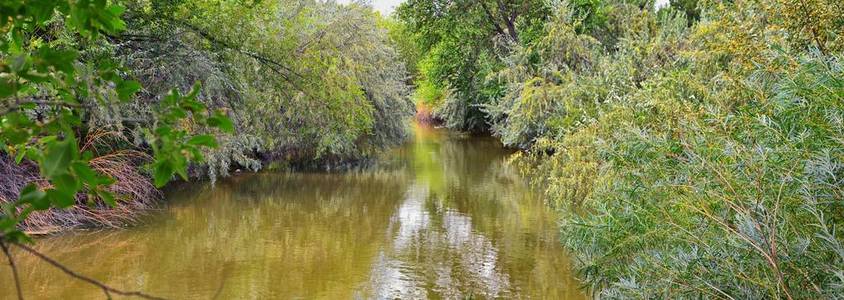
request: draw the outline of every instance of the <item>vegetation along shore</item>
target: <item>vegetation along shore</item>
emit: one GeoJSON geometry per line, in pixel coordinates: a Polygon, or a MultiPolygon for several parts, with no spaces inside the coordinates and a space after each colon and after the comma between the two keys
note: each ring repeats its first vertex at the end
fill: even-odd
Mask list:
{"type": "MultiPolygon", "coordinates": [[[[84,228],[124,228],[165,201],[161,189],[173,180],[214,182],[237,172],[312,170],[343,171],[405,144],[412,135],[411,121],[492,137],[514,150],[507,163],[535,188],[559,219],[559,241],[570,256],[582,289],[600,298],[836,299],[844,291],[844,190],[844,1],[828,0],[405,0],[389,15],[374,10],[370,1],[72,0],[4,0],[0,7],[0,244],[19,282],[12,253],[28,253],[51,260],[32,247],[34,235],[84,228]]],[[[148,294],[119,290],[67,269],[61,269],[112,294],[157,298],[148,294]]]]}

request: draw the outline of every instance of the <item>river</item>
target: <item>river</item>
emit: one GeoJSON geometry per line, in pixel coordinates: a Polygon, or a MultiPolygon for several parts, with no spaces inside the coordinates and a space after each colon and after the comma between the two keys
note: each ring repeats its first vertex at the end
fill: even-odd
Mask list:
{"type": "MultiPolygon", "coordinates": [[[[570,271],[569,258],[559,244],[556,216],[506,163],[509,153],[495,139],[468,136],[416,125],[413,140],[383,156],[373,168],[341,173],[318,172],[246,174],[220,181],[214,187],[207,183],[182,184],[167,191],[165,205],[138,225],[127,229],[74,232],[37,239],[36,248],[75,270],[118,288],[143,291],[158,296],[177,299],[340,299],[495,298],[585,299],[570,271]]],[[[71,278],[21,252],[16,252],[26,299],[81,299],[104,298],[104,294],[94,286],[71,278]]],[[[0,266],[0,299],[15,298],[9,266],[0,266]]]]}

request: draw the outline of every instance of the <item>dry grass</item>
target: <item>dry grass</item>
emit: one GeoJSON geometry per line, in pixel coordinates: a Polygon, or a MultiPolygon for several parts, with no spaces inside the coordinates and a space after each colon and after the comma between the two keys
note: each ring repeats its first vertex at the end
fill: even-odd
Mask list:
{"type": "MultiPolygon", "coordinates": [[[[77,195],[77,204],[69,209],[53,209],[33,213],[21,223],[21,229],[34,234],[45,234],[70,229],[90,227],[122,227],[132,224],[146,211],[152,208],[160,197],[160,193],[154,186],[148,177],[142,173],[141,166],[150,159],[148,155],[140,151],[120,149],[116,146],[126,142],[125,137],[118,132],[97,130],[88,134],[86,138],[80,141],[80,151],[91,151],[95,157],[88,162],[94,170],[111,177],[117,182],[108,188],[118,200],[115,206],[111,207],[98,199],[88,200],[89,195],[81,194],[77,195]]],[[[18,165],[7,153],[0,153],[0,191],[0,204],[16,200],[23,186],[33,182],[43,188],[49,188],[49,182],[39,176],[38,166],[27,160],[18,165]]]]}

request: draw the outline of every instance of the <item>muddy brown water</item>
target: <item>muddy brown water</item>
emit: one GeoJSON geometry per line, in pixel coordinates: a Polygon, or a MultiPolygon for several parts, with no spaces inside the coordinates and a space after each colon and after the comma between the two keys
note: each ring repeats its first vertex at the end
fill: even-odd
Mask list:
{"type": "MultiPolygon", "coordinates": [[[[218,182],[214,188],[207,183],[187,184],[166,193],[166,206],[137,226],[128,229],[70,233],[37,239],[36,248],[79,272],[122,289],[143,291],[158,296],[176,299],[486,299],[490,298],[585,299],[571,272],[569,258],[559,244],[555,215],[505,162],[510,153],[492,138],[469,137],[423,126],[414,126],[415,136],[411,142],[388,153],[371,169],[341,173],[264,173],[244,175],[218,182]]],[[[21,273],[25,299],[105,299],[104,293],[20,252],[15,252],[21,273]]],[[[8,265],[0,265],[0,299],[15,299],[14,287],[8,265]]]]}

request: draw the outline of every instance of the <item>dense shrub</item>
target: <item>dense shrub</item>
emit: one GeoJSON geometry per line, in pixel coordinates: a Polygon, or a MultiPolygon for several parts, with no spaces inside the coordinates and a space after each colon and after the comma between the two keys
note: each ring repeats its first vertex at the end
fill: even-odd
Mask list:
{"type": "Polygon", "coordinates": [[[709,1],[693,10],[679,11],[669,8],[658,10],[624,1],[603,1],[606,20],[584,27],[577,16],[583,1],[570,5],[561,2],[538,43],[518,49],[507,59],[508,67],[490,79],[506,83],[506,93],[486,108],[494,131],[505,143],[528,150],[514,159],[533,180],[543,186],[550,202],[560,210],[562,240],[575,256],[582,279],[595,294],[609,298],[835,298],[843,292],[844,238],[835,228],[842,225],[844,154],[844,56],[841,52],[842,7],[834,1],[819,1],[808,7],[789,1],[709,1]],[[700,21],[690,22],[686,16],[700,10],[700,21]]]}
{"type": "Polygon", "coordinates": [[[346,5],[313,1],[263,2],[251,5],[214,1],[155,2],[163,7],[153,10],[144,9],[144,2],[138,2],[133,8],[128,42],[119,46],[126,60],[146,83],[154,87],[160,82],[173,82],[186,85],[198,80],[205,83],[199,98],[210,106],[226,108],[239,134],[223,139],[219,148],[209,155],[208,175],[226,175],[230,166],[254,169],[261,167],[256,158],[293,161],[347,160],[365,157],[404,140],[408,132],[406,121],[412,111],[407,84],[408,74],[384,26],[385,22],[370,8],[356,4],[346,5]]]}

